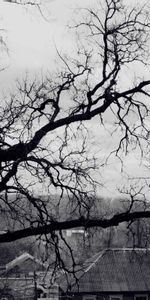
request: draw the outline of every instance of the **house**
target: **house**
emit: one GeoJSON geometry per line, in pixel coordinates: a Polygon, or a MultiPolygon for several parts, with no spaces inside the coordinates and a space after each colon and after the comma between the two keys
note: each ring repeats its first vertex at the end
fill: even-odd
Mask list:
{"type": "Polygon", "coordinates": [[[129,249],[107,249],[98,253],[91,258],[87,260],[76,274],[76,278],[72,275],[70,279],[68,277],[69,284],[63,279],[60,284],[60,299],[83,300],[150,300],[150,249],[129,249]]]}
{"type": "Polygon", "coordinates": [[[23,253],[23,254],[17,257],[13,260],[6,264],[6,270],[7,274],[11,275],[12,272],[13,276],[15,274],[17,275],[18,273],[18,276],[22,274],[26,275],[35,272],[41,272],[46,270],[47,266],[44,264],[39,260],[34,257],[28,253],[23,253]]]}
{"type": "Polygon", "coordinates": [[[0,275],[0,299],[4,299],[7,300],[12,299],[16,300],[20,299],[25,300],[33,300],[41,298],[49,300],[53,299],[58,300],[58,285],[52,285],[50,280],[51,278],[51,271],[49,270],[47,265],[43,263],[39,260],[35,258],[31,255],[27,253],[23,253],[23,254],[17,257],[13,260],[8,263],[5,267],[1,268],[0,275]]]}

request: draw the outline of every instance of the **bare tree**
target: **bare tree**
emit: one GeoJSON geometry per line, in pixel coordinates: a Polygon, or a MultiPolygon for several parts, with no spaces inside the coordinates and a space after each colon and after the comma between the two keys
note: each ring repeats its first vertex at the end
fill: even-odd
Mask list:
{"type": "Polygon", "coordinates": [[[45,21],[49,22],[49,18],[47,16],[46,18],[45,11],[46,9],[43,4],[43,1],[35,0],[2,0],[5,2],[9,2],[11,4],[15,4],[23,6],[27,9],[29,7],[31,8],[32,7],[36,8],[39,12],[42,17],[45,21]]]}
{"type": "Polygon", "coordinates": [[[100,116],[100,126],[103,126],[105,113],[109,111],[115,130],[121,132],[119,142],[114,154],[120,157],[121,150],[126,153],[137,146],[143,152],[149,133],[147,122],[149,115],[149,104],[148,104],[150,80],[144,77],[129,83],[128,88],[124,88],[122,81],[123,75],[128,69],[130,73],[140,63],[145,69],[148,64],[148,51],[149,31],[150,27],[148,9],[146,5],[140,8],[127,9],[120,0],[104,0],[103,4],[99,3],[99,8],[95,9],[89,8],[84,10],[84,19],[73,26],[82,42],[78,40],[78,49],[76,59],[67,59],[58,52],[63,67],[59,72],[41,80],[36,80],[32,82],[25,77],[23,84],[18,83],[18,92],[11,95],[10,99],[5,99],[0,108],[0,163],[1,167],[0,196],[0,205],[1,213],[7,217],[7,227],[3,228],[5,233],[0,234],[0,243],[12,241],[31,236],[36,236],[55,247],[56,258],[65,269],[64,261],[60,258],[60,249],[63,243],[69,250],[74,261],[72,250],[65,239],[63,230],[79,227],[87,229],[93,227],[100,227],[105,228],[118,225],[123,222],[131,222],[139,218],[150,218],[150,210],[146,209],[134,210],[134,196],[130,195],[130,203],[124,211],[108,216],[95,215],[93,207],[96,196],[96,187],[98,183],[93,179],[96,168],[96,161],[87,147],[88,133],[85,124],[98,115],[100,116]],[[41,197],[43,188],[51,196],[41,197]],[[58,243],[61,238],[61,245],[58,243]]]}

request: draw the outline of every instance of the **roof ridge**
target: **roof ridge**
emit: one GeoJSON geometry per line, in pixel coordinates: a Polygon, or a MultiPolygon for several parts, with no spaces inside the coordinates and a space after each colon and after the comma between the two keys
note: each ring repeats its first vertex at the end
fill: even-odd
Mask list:
{"type": "Polygon", "coordinates": [[[107,251],[111,250],[114,251],[118,251],[116,250],[121,251],[132,251],[130,250],[134,251],[138,250],[145,251],[149,251],[150,249],[150,248],[145,247],[147,248],[142,247],[144,248],[133,247],[135,248],[131,247],[129,247],[115,248],[111,247],[109,248],[104,249],[107,251]]]}
{"type": "Polygon", "coordinates": [[[89,271],[96,263],[103,255],[107,250],[106,248],[105,250],[101,251],[98,256],[94,261],[94,262],[91,263],[89,267],[88,265],[88,267],[85,271],[85,273],[89,271]]]}
{"type": "Polygon", "coordinates": [[[16,257],[12,260],[6,264],[6,268],[13,267],[16,263],[17,262],[25,260],[27,257],[30,258],[35,258],[27,252],[25,252],[16,257]]]}
{"type": "Polygon", "coordinates": [[[26,260],[26,259],[30,259],[29,258],[33,260],[34,262],[39,264],[44,267],[46,267],[46,266],[43,262],[36,258],[32,255],[27,252],[25,252],[23,253],[15,258],[16,259],[11,260],[10,262],[6,264],[6,269],[8,270],[14,267],[17,263],[19,264],[26,260]]]}

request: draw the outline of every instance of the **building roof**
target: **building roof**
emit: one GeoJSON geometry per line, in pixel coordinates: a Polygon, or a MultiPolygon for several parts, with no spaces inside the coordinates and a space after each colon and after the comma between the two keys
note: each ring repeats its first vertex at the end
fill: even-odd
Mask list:
{"type": "MultiPolygon", "coordinates": [[[[6,269],[7,271],[11,270],[16,267],[19,266],[25,266],[26,261],[27,262],[31,262],[31,261],[39,266],[40,266],[46,269],[46,267],[40,260],[36,259],[31,255],[28,253],[25,253],[21,254],[21,255],[17,257],[13,260],[7,264],[6,265],[6,269]]],[[[33,269],[32,271],[34,271],[33,269]]]]}
{"type": "Polygon", "coordinates": [[[108,249],[104,251],[98,253],[84,263],[82,273],[81,271],[77,273],[78,285],[72,277],[70,289],[72,293],[79,292],[130,292],[146,292],[150,291],[150,249],[133,249],[108,249]]]}

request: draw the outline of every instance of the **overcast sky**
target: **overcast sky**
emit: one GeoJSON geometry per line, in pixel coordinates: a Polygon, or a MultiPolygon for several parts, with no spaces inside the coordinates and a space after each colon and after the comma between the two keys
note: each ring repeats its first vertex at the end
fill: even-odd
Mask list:
{"type": "MultiPolygon", "coordinates": [[[[0,12],[1,28],[5,29],[5,36],[9,52],[7,56],[3,51],[3,56],[1,57],[1,65],[7,66],[6,70],[0,73],[1,91],[10,88],[14,83],[15,78],[20,78],[27,71],[33,73],[42,70],[47,71],[55,67],[56,50],[55,45],[57,46],[60,51],[67,50],[71,51],[73,43],[73,39],[66,28],[67,24],[73,15],[73,10],[77,5],[77,3],[85,7],[89,1],[92,5],[95,1],[84,0],[80,1],[72,0],[44,0],[43,5],[41,8],[45,19],[42,16],[38,9],[32,6],[31,7],[27,7],[6,2],[1,0],[0,5],[0,12]]],[[[121,166],[118,160],[114,159],[109,160],[108,167],[103,170],[103,182],[107,183],[102,192],[106,194],[111,195],[116,193],[116,186],[122,186],[125,181],[126,183],[126,176],[120,172],[121,166]]],[[[101,161],[116,142],[103,127],[100,127],[98,118],[95,118],[90,127],[96,139],[96,144],[93,138],[93,143],[98,155],[101,161]]],[[[126,170],[129,176],[147,176],[148,172],[140,164],[139,153],[131,153],[125,160],[126,170]]],[[[108,121],[106,126],[108,130],[112,124],[108,121]]]]}

